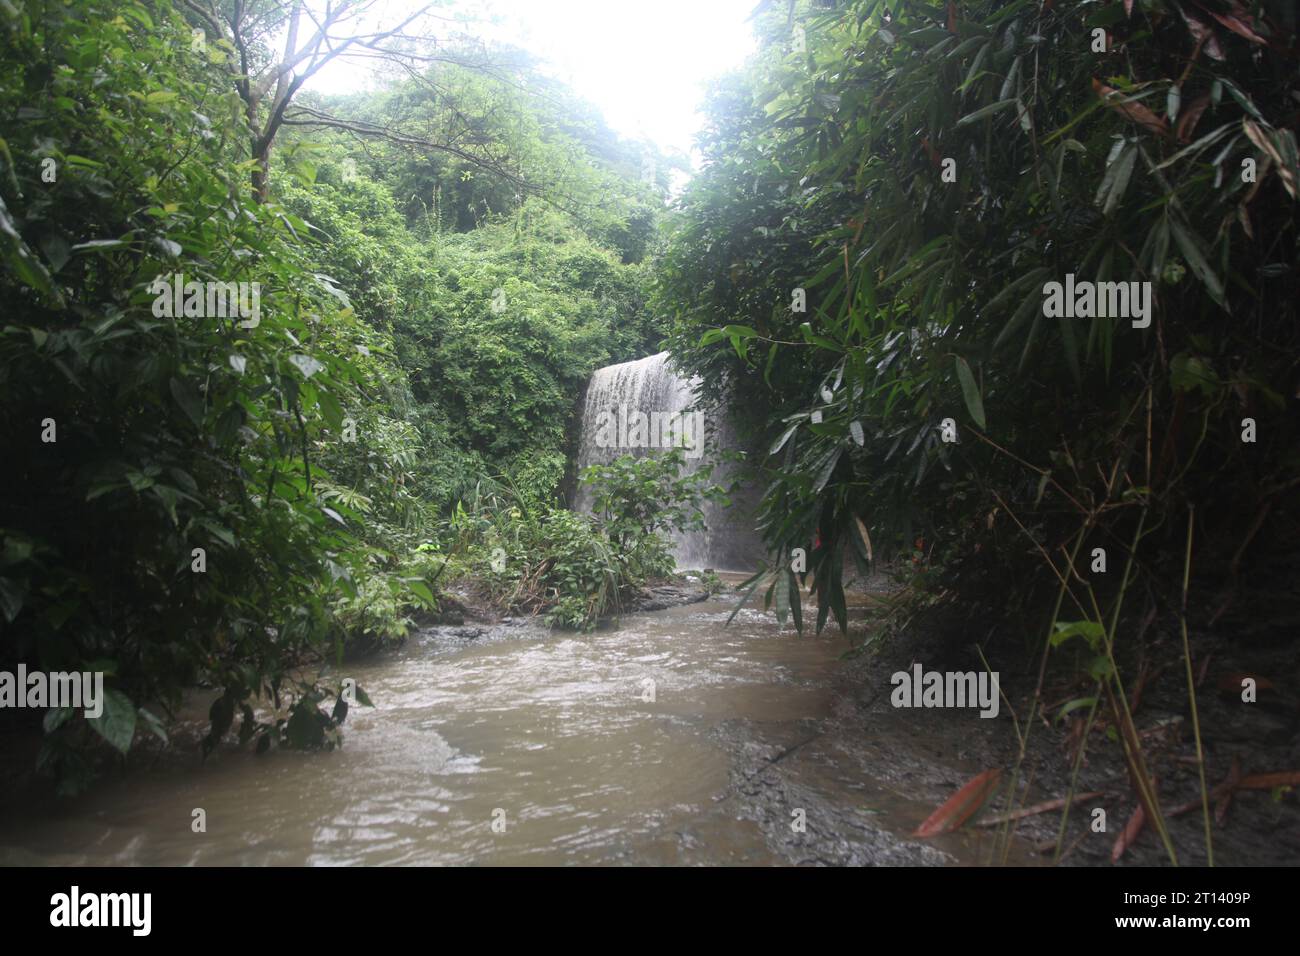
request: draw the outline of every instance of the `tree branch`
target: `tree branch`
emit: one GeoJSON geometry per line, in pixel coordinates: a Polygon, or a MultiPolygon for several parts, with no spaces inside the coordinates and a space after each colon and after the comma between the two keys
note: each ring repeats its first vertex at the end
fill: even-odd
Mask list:
{"type": "Polygon", "coordinates": [[[316,126],[333,128],[364,136],[381,138],[398,145],[416,149],[442,152],[457,156],[476,167],[500,176],[519,188],[534,192],[539,189],[519,175],[487,159],[453,145],[410,136],[392,129],[360,121],[347,121],[329,115],[310,107],[295,106],[293,114],[285,117],[284,124],[294,126],[316,126]]]}

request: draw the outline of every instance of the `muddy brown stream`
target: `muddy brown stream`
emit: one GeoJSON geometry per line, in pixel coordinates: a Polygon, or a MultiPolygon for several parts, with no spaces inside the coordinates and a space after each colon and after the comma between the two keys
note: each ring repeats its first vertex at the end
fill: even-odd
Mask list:
{"type": "MultiPolygon", "coordinates": [[[[175,748],[152,766],[134,769],[74,801],[7,820],[0,827],[0,862],[108,865],[587,864],[766,864],[803,862],[786,824],[794,810],[779,805],[757,812],[737,782],[747,749],[759,753],[758,767],[781,756],[772,744],[764,750],[748,738],[797,741],[834,706],[835,676],[848,643],[831,627],[819,638],[779,628],[771,616],[746,608],[727,626],[735,598],[721,598],[656,612],[626,615],[618,623],[587,635],[550,632],[533,623],[422,630],[396,652],[347,668],[376,705],[351,709],[342,748],[325,754],[276,751],[260,756],[227,746],[206,761],[175,748]],[[194,809],[206,811],[206,834],[192,831],[194,809]]],[[[821,798],[857,806],[901,842],[924,810],[863,784],[820,783],[815,765],[810,785],[840,789],[821,798]]],[[[189,717],[196,733],[213,693],[195,695],[189,717]]]]}

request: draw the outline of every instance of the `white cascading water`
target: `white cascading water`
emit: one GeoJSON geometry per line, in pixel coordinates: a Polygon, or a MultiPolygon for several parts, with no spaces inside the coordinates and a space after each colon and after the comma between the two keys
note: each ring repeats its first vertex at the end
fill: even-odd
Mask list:
{"type": "MultiPolygon", "coordinates": [[[[647,417],[687,412],[695,402],[698,380],[685,378],[673,368],[668,351],[595,370],[586,390],[577,460],[577,473],[591,465],[608,463],[623,454],[638,457],[663,454],[666,449],[601,447],[598,438],[602,418],[639,411],[647,417]]],[[[763,547],[752,520],[755,497],[752,490],[743,489],[733,496],[733,506],[725,507],[707,501],[703,507],[706,530],[697,532],[671,532],[673,552],[679,568],[747,572],[756,568],[764,556],[763,547]]],[[[707,440],[702,455],[687,458],[687,472],[713,464],[712,483],[726,485],[736,472],[732,464],[718,461],[718,448],[735,450],[734,430],[729,422],[705,411],[701,415],[707,440]]],[[[593,496],[590,487],[578,481],[572,502],[575,510],[591,512],[593,496]]]]}

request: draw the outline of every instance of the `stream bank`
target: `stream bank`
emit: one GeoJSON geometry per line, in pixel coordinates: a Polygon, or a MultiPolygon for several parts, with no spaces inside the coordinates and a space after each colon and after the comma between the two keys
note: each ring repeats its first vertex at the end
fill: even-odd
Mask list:
{"type": "MultiPolygon", "coordinates": [[[[907,637],[848,660],[837,678],[833,714],[809,728],[811,744],[783,760],[776,774],[791,788],[825,768],[842,768],[849,777],[870,775],[888,790],[907,795],[915,807],[936,808],[976,774],[1001,768],[1005,785],[1018,762],[1020,721],[1029,713],[1040,664],[1007,641],[981,641],[991,668],[1000,673],[1004,702],[997,717],[984,719],[974,710],[953,708],[899,709],[891,704],[891,676],[920,664],[927,670],[978,672],[984,668],[966,622],[949,615],[916,620],[907,637]]],[[[1197,696],[1208,784],[1212,791],[1236,769],[1244,776],[1300,769],[1300,710],[1294,697],[1265,685],[1254,704],[1242,702],[1233,682],[1239,674],[1274,675],[1267,685],[1286,686],[1297,667],[1285,644],[1234,648],[1212,635],[1192,636],[1192,655],[1201,673],[1197,696]]],[[[1133,712],[1149,768],[1155,775],[1164,814],[1194,805],[1168,820],[1170,838],[1182,866],[1208,863],[1185,669],[1169,666],[1148,672],[1133,712]]],[[[1119,744],[1099,710],[1074,793],[1101,795],[1073,804],[1062,842],[1062,866],[1111,865],[1116,839],[1138,806],[1119,744]],[[1105,833],[1092,830],[1094,808],[1105,809],[1105,833]]],[[[1300,859],[1300,805],[1295,788],[1237,790],[1229,801],[1211,799],[1213,849],[1217,866],[1295,865],[1300,859]]],[[[1042,698],[1052,705],[1047,721],[1039,716],[1029,734],[1014,809],[1063,798],[1069,791],[1074,747],[1082,733],[1086,707],[1059,721],[1061,703],[1091,692],[1092,688],[1049,666],[1042,698]]],[[[1062,811],[1053,809],[1017,821],[1015,846],[1006,863],[1051,863],[1060,833],[1062,811]]],[[[1118,859],[1122,865],[1169,865],[1165,847],[1148,825],[1118,859]]],[[[1002,860],[992,838],[998,828],[968,826],[956,837],[982,864],[1002,860]]],[[[1164,644],[1179,641],[1176,621],[1156,621],[1147,650],[1155,659],[1180,661],[1164,644]]],[[[1004,787],[1000,802],[990,801],[976,821],[1006,810],[1004,787]]],[[[853,862],[846,850],[826,862],[853,862]]]]}

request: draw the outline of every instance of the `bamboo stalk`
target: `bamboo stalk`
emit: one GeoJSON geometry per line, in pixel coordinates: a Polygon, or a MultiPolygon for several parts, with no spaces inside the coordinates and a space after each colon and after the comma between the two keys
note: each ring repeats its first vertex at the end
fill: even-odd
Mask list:
{"type": "Polygon", "coordinates": [[[1209,796],[1206,782],[1204,757],[1196,696],[1195,681],[1192,668],[1186,614],[1194,524],[1195,505],[1189,506],[1180,616],[1181,632],[1195,742],[1200,783],[1208,865],[1213,868],[1214,860],[1209,805],[1209,796]]]}

